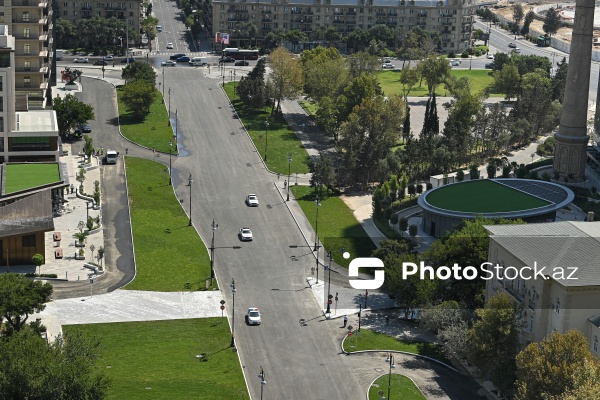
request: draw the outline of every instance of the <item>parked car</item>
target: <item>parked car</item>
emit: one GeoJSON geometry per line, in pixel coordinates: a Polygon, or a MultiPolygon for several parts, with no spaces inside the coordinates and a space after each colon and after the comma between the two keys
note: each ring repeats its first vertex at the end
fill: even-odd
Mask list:
{"type": "Polygon", "coordinates": [[[383,65],[382,63],[382,68],[385,69],[395,69],[395,65],[388,63],[384,63],[383,65]]]}
{"type": "Polygon", "coordinates": [[[174,47],[173,43],[169,42],[168,44],[167,42],[166,49],[173,49],[174,47]]]}
{"type": "Polygon", "coordinates": [[[133,63],[135,62],[135,59],[133,57],[129,57],[129,58],[122,59],[121,62],[122,64],[133,63]]]}
{"type": "Polygon", "coordinates": [[[219,63],[224,63],[235,62],[235,59],[232,57],[223,57],[219,59],[219,63]]]}
{"type": "Polygon", "coordinates": [[[458,59],[454,59],[450,61],[450,66],[459,66],[461,65],[461,61],[458,59]]]}
{"type": "Polygon", "coordinates": [[[170,60],[178,60],[178,58],[185,56],[186,56],[186,55],[182,53],[178,53],[170,56],[170,60]]]}
{"type": "Polygon", "coordinates": [[[104,56],[103,59],[105,61],[114,61],[114,57],[111,55],[107,55],[109,56],[104,56]]]}
{"type": "Polygon", "coordinates": [[[485,68],[488,69],[494,69],[494,63],[492,62],[493,63],[489,63],[485,64],[485,68]]]}
{"type": "Polygon", "coordinates": [[[516,44],[511,42],[511,43],[508,44],[508,47],[511,48],[517,48],[517,45],[516,44]]]}
{"type": "Polygon", "coordinates": [[[513,51],[517,53],[520,53],[520,48],[519,47],[515,47],[513,51]]]}
{"type": "Polygon", "coordinates": [[[182,57],[177,58],[177,62],[188,62],[189,64],[190,59],[191,61],[190,57],[186,56],[182,56],[182,57]]]}
{"type": "Polygon", "coordinates": [[[157,32],[162,32],[162,27],[161,25],[157,25],[156,28],[157,32]]]}
{"type": "Polygon", "coordinates": [[[235,61],[234,65],[237,66],[249,66],[249,62],[244,60],[237,60],[239,61],[235,61]]]}
{"type": "Polygon", "coordinates": [[[178,64],[174,61],[170,60],[166,61],[165,61],[161,63],[161,66],[173,66],[173,67],[177,65],[178,64]]]}
{"type": "Polygon", "coordinates": [[[488,53],[486,57],[488,58],[486,59],[494,59],[494,55],[492,53],[488,53]]]}
{"type": "Polygon", "coordinates": [[[89,62],[88,58],[82,57],[78,57],[73,60],[74,63],[87,63],[89,62]]]}
{"type": "Polygon", "coordinates": [[[82,132],[85,133],[91,133],[92,131],[91,127],[87,124],[82,124],[81,127],[82,132]]]}
{"type": "Polygon", "coordinates": [[[94,62],[94,65],[102,65],[104,66],[109,64],[104,60],[98,60],[94,62]]]}

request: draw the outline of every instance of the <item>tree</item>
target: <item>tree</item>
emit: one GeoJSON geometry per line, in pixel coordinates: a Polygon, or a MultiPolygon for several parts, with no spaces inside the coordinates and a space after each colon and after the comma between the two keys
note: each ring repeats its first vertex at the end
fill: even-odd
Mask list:
{"type": "Polygon", "coordinates": [[[53,109],[55,110],[57,117],[58,128],[61,135],[68,135],[71,130],[87,122],[87,121],[95,119],[93,107],[76,99],[73,95],[67,94],[64,98],[56,97],[53,101],[53,109]]]}
{"type": "Polygon", "coordinates": [[[340,120],[338,103],[329,97],[325,96],[317,103],[317,110],[315,114],[315,120],[323,132],[329,137],[333,137],[336,143],[338,139],[337,131],[341,122],[340,120]]]}
{"type": "Polygon", "coordinates": [[[298,59],[285,48],[279,47],[269,55],[271,63],[271,73],[269,77],[269,85],[273,103],[271,112],[281,111],[281,101],[285,99],[294,99],[302,89],[303,85],[302,74],[302,68],[298,59]]]}
{"type": "Polygon", "coordinates": [[[564,92],[566,84],[566,80],[568,71],[568,65],[564,57],[561,62],[556,64],[558,67],[554,76],[552,79],[553,92],[552,93],[552,100],[558,100],[562,104],[564,96],[564,92]]]}
{"type": "Polygon", "coordinates": [[[93,139],[88,135],[84,135],[84,139],[85,145],[84,143],[83,151],[87,159],[89,163],[94,152],[93,139]]]}
{"type": "Polygon", "coordinates": [[[551,8],[547,10],[547,11],[543,26],[544,32],[550,36],[555,35],[560,27],[561,25],[560,13],[558,9],[551,8]]]}
{"type": "Polygon", "coordinates": [[[156,74],[153,69],[149,64],[142,62],[136,62],[128,64],[123,70],[122,73],[122,77],[125,81],[125,84],[127,84],[139,81],[143,81],[152,86],[155,86],[156,82],[156,74]]]}
{"type": "Polygon", "coordinates": [[[5,399],[24,400],[28,399],[49,400],[53,399],[58,400],[76,399],[99,400],[106,398],[109,383],[105,370],[97,365],[100,345],[96,339],[88,339],[78,334],[61,336],[49,345],[32,327],[27,327],[7,340],[0,340],[0,398],[5,399]]]}
{"type": "Polygon", "coordinates": [[[414,240],[418,233],[418,227],[416,224],[413,224],[409,225],[409,234],[413,240],[414,240]]]}
{"type": "Polygon", "coordinates": [[[159,20],[147,13],[148,16],[142,21],[141,26],[141,30],[145,33],[148,40],[148,46],[150,53],[152,50],[152,42],[156,37],[157,33],[156,28],[157,23],[158,24],[159,20]]]}
{"type": "Polygon", "coordinates": [[[156,90],[154,86],[149,84],[143,80],[139,80],[129,84],[125,85],[122,91],[121,98],[127,109],[136,119],[143,119],[150,111],[150,105],[154,102],[156,95],[156,90]]]}
{"type": "Polygon", "coordinates": [[[102,268],[103,258],[104,258],[105,250],[103,246],[102,246],[98,248],[98,256],[97,254],[98,259],[100,262],[100,268],[102,268]]]}
{"type": "Polygon", "coordinates": [[[359,77],[364,74],[369,76],[373,76],[381,70],[381,64],[377,56],[372,55],[366,52],[359,52],[351,55],[347,58],[347,61],[349,72],[351,78],[355,78],[359,77]]]}
{"type": "Polygon", "coordinates": [[[516,369],[515,358],[519,351],[520,341],[520,332],[523,327],[520,309],[509,294],[504,293],[498,293],[489,299],[486,308],[476,310],[477,320],[469,331],[468,338],[470,350],[468,355],[471,362],[479,366],[483,371],[492,375],[492,380],[503,393],[508,393],[512,388],[516,377],[515,375],[516,369]]]}
{"type": "Polygon", "coordinates": [[[409,222],[408,224],[408,219],[404,217],[401,217],[399,221],[399,227],[401,235],[402,237],[408,228],[409,222]]]}
{"type": "Polygon", "coordinates": [[[41,264],[42,266],[45,262],[44,257],[42,254],[37,253],[32,257],[32,261],[34,262],[38,269],[38,273],[41,273],[41,264]]]}
{"type": "Polygon", "coordinates": [[[519,73],[518,69],[516,65],[512,63],[508,63],[503,66],[501,70],[497,70],[493,72],[494,83],[494,87],[496,91],[500,92],[505,94],[505,100],[509,100],[513,97],[516,97],[520,90],[520,83],[521,77],[519,73]]]}
{"type": "Polygon", "coordinates": [[[308,96],[309,96],[317,102],[324,97],[335,97],[346,83],[348,79],[348,73],[346,68],[344,59],[336,48],[330,48],[326,49],[320,46],[312,50],[302,52],[302,64],[304,85],[304,89],[308,96]]]}
{"type": "Polygon", "coordinates": [[[318,162],[314,163],[312,166],[313,171],[311,176],[310,183],[310,187],[315,188],[321,186],[325,186],[327,189],[332,190],[336,187],[336,176],[335,171],[333,167],[333,162],[331,156],[320,153],[318,162]]]}
{"type": "Polygon", "coordinates": [[[426,81],[428,88],[428,92],[431,96],[435,90],[450,74],[451,68],[446,58],[440,57],[430,56],[417,65],[421,76],[426,81]]]}
{"type": "Polygon", "coordinates": [[[412,68],[408,67],[401,70],[400,75],[400,82],[402,86],[402,92],[404,100],[406,101],[409,94],[419,80],[419,73],[417,68],[412,68]]]}
{"type": "Polygon", "coordinates": [[[377,82],[375,78],[366,75],[362,75],[353,79],[344,90],[343,95],[338,98],[339,117],[342,121],[346,121],[351,112],[365,99],[373,98],[378,92],[377,82]]]}
{"type": "Polygon", "coordinates": [[[44,310],[45,303],[49,301],[53,288],[49,283],[43,283],[39,281],[34,281],[20,274],[5,273],[0,275],[0,322],[5,320],[9,325],[12,331],[18,332],[22,329],[30,314],[44,310]]]}
{"type": "Polygon", "coordinates": [[[293,51],[295,51],[297,45],[302,42],[306,42],[308,39],[306,35],[303,31],[296,29],[292,30],[291,30],[286,33],[285,38],[287,40],[293,44],[293,51]]]}
{"type": "Polygon", "coordinates": [[[332,47],[332,44],[341,40],[341,35],[338,31],[336,27],[328,27],[325,33],[325,39],[328,43],[328,46],[332,47]]]}
{"type": "Polygon", "coordinates": [[[517,3],[518,4],[513,5],[513,19],[514,23],[518,26],[523,18],[524,17],[524,13],[522,5],[517,3]]]}
{"type": "MultiPolygon", "coordinates": [[[[516,383],[517,391],[515,399],[520,400],[528,400],[552,398],[565,395],[572,391],[576,391],[581,384],[577,379],[591,370],[598,370],[598,362],[590,351],[588,342],[582,333],[576,330],[572,330],[562,334],[556,331],[549,338],[544,338],[541,343],[531,343],[520,353],[516,357],[517,374],[518,378],[516,383]]],[[[597,385],[600,377],[596,376],[594,380],[597,385]]]]}

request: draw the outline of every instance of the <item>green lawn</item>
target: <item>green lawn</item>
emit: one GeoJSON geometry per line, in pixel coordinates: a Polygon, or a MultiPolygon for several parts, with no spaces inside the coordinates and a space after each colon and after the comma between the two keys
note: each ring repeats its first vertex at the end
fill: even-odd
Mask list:
{"type": "Polygon", "coordinates": [[[265,159],[265,150],[267,151],[266,164],[271,171],[285,175],[288,175],[288,154],[292,155],[291,169],[291,173],[306,173],[310,172],[309,166],[310,160],[307,152],[293,130],[287,124],[283,118],[274,118],[270,112],[270,107],[266,107],[258,111],[247,108],[240,100],[234,99],[234,83],[226,83],[225,90],[229,98],[249,133],[261,157],[265,159]],[[269,126],[267,131],[265,123],[267,118],[269,122],[269,126]]]}
{"type": "Polygon", "coordinates": [[[51,183],[60,182],[60,176],[58,163],[25,163],[21,164],[5,164],[5,189],[4,194],[8,194],[22,190],[28,189],[51,183]]]}
{"type": "Polygon", "coordinates": [[[426,400],[426,398],[412,380],[403,375],[392,373],[390,378],[388,374],[379,377],[369,389],[369,400],[380,400],[382,397],[378,394],[382,390],[384,398],[388,398],[388,390],[390,394],[390,398],[402,400],[426,400]]]}
{"type": "Polygon", "coordinates": [[[477,213],[507,212],[532,209],[541,207],[551,204],[546,201],[500,184],[490,180],[476,180],[464,183],[452,185],[448,185],[427,194],[427,202],[433,206],[446,210],[477,213]]]}
{"type": "Polygon", "coordinates": [[[299,103],[309,115],[314,117],[317,111],[317,104],[311,101],[301,100],[299,103]]]}
{"type": "Polygon", "coordinates": [[[344,341],[344,350],[348,352],[367,350],[378,350],[387,351],[391,350],[402,351],[425,356],[439,360],[446,363],[449,363],[440,346],[434,343],[403,340],[367,329],[361,329],[359,336],[354,335],[349,337],[344,341]]]}
{"type": "MultiPolygon", "coordinates": [[[[168,169],[163,165],[152,161],[126,156],[127,168],[127,176],[137,272],[135,279],[124,288],[132,290],[173,291],[194,290],[204,290],[205,280],[210,277],[210,264],[207,249],[193,227],[188,226],[189,221],[172,189],[168,184],[168,169]]],[[[186,201],[183,206],[189,207],[186,201]]],[[[216,286],[216,279],[212,284],[216,286]]]]}
{"type": "Polygon", "coordinates": [[[200,319],[138,322],[62,326],[65,333],[81,332],[100,339],[102,348],[98,367],[106,371],[111,380],[111,386],[107,399],[147,400],[152,399],[249,399],[237,355],[229,347],[231,334],[225,318],[206,318],[200,319]],[[203,355],[203,359],[197,359],[195,355],[203,355]]]}
{"type": "MultiPolygon", "coordinates": [[[[452,70],[451,74],[457,78],[466,77],[470,79],[471,89],[473,93],[482,91],[487,87],[493,84],[493,78],[490,71],[486,70],[452,70]]],[[[382,89],[387,96],[395,94],[402,95],[402,86],[399,81],[400,77],[400,70],[390,70],[386,71],[382,71],[377,75],[382,89]]],[[[427,96],[427,87],[424,79],[421,86],[416,85],[408,95],[412,97],[423,97],[427,96]]],[[[436,96],[450,96],[443,83],[436,90],[436,96]]],[[[504,95],[499,93],[491,93],[490,97],[504,97],[504,95]]]]}
{"type": "MultiPolygon", "coordinates": [[[[332,196],[321,200],[319,209],[318,224],[318,236],[327,251],[333,250],[333,257],[336,263],[342,266],[347,267],[351,259],[358,257],[369,257],[376,247],[358,222],[349,208],[337,197],[332,196]],[[340,253],[343,247],[352,256],[348,259],[344,259],[340,253]]],[[[307,186],[291,186],[292,191],[307,218],[315,230],[316,206],[313,189],[307,186]]],[[[308,239],[314,243],[314,236],[308,239]]]]}
{"type": "MultiPolygon", "coordinates": [[[[154,103],[150,106],[150,113],[141,121],[134,118],[127,110],[124,104],[120,99],[123,88],[118,86],[117,91],[120,129],[123,135],[130,140],[142,146],[164,152],[169,153],[169,147],[168,143],[173,140],[174,131],[174,127],[168,125],[169,121],[168,114],[164,104],[162,104],[162,93],[156,89],[156,95],[154,103]]],[[[177,153],[177,147],[174,143],[171,149],[173,154],[177,153]]]]}

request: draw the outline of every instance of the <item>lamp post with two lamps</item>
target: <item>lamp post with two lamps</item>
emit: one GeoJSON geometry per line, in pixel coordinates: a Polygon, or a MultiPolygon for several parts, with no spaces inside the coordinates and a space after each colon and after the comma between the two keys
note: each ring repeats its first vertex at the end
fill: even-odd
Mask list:
{"type": "MultiPolygon", "coordinates": [[[[329,257],[329,264],[327,268],[328,270],[328,287],[327,304],[326,313],[329,317],[330,315],[331,309],[330,311],[333,296],[331,293],[331,265],[333,261],[333,255],[334,251],[330,250],[328,255],[329,257]]],[[[341,253],[344,254],[345,252],[345,248],[342,248],[341,253]]]]}
{"type": "Polygon", "coordinates": [[[291,153],[288,153],[288,172],[287,191],[287,200],[285,201],[289,201],[290,199],[290,195],[291,177],[291,166],[292,158],[291,153]]]}
{"type": "Polygon", "coordinates": [[[321,206],[319,197],[318,195],[315,201],[316,205],[316,211],[315,232],[315,242],[314,251],[316,251],[317,252],[316,257],[316,273],[317,271],[316,280],[317,285],[319,282],[319,263],[318,259],[319,251],[320,245],[319,247],[318,228],[318,215],[319,207],[321,206]]]}
{"type": "Polygon", "coordinates": [[[260,372],[258,377],[261,379],[261,395],[260,399],[262,400],[263,398],[263,391],[264,387],[266,384],[265,375],[263,367],[261,365],[260,370],[260,372]]]}
{"type": "Polygon", "coordinates": [[[170,103],[171,97],[171,90],[169,86],[168,91],[168,126],[172,125],[171,124],[170,119],[170,111],[171,101],[170,103]]]}
{"type": "Polygon", "coordinates": [[[173,145],[172,141],[169,141],[168,146],[169,144],[169,185],[172,186],[172,143],[173,145]]]}
{"type": "Polygon", "coordinates": [[[165,76],[165,68],[163,65],[162,70],[162,101],[163,105],[165,102],[164,95],[165,95],[164,91],[165,86],[164,82],[165,76]]]}
{"type": "Polygon", "coordinates": [[[192,226],[192,185],[193,181],[192,176],[190,171],[188,179],[188,185],[190,189],[189,196],[189,221],[188,226],[192,226]]]}
{"type": "Polygon", "coordinates": [[[234,279],[232,278],[231,288],[232,292],[233,299],[232,304],[232,334],[230,347],[235,347],[235,341],[234,337],[235,327],[235,294],[237,290],[236,289],[234,279]]]}

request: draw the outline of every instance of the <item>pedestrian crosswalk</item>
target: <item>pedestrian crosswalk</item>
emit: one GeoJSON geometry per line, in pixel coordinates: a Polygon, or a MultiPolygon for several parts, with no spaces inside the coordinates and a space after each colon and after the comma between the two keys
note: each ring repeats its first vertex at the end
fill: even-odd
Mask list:
{"type": "Polygon", "coordinates": [[[151,55],[160,56],[167,56],[184,53],[188,56],[191,57],[213,56],[218,57],[218,55],[212,54],[214,53],[204,52],[186,52],[185,50],[179,51],[173,51],[171,50],[167,51],[163,51],[159,50],[157,51],[153,51],[151,55]]]}

